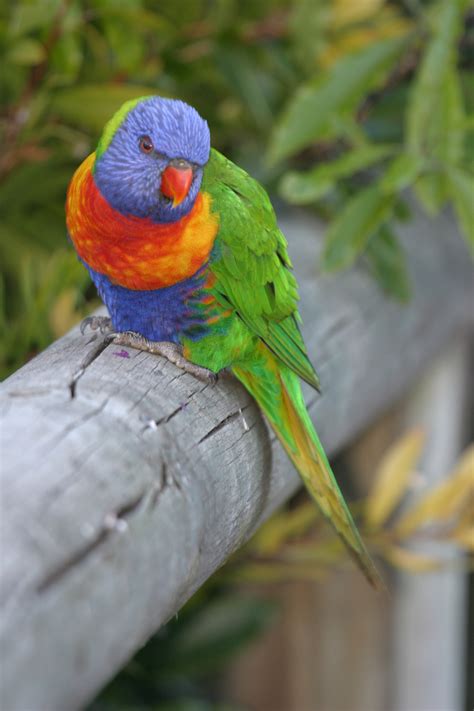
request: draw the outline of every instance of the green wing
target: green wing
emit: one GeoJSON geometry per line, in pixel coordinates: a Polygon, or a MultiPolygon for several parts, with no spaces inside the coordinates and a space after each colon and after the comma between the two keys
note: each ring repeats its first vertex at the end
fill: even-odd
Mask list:
{"type": "Polygon", "coordinates": [[[271,350],[292,370],[312,386],[319,390],[318,377],[308,357],[305,345],[299,329],[300,318],[297,309],[298,294],[296,281],[291,269],[291,264],[287,251],[285,238],[277,226],[275,214],[268,196],[264,189],[244,171],[213,149],[209,162],[205,168],[202,187],[212,197],[212,209],[219,216],[219,231],[210,266],[217,279],[215,290],[221,303],[234,309],[249,328],[264,341],[271,350]]]}

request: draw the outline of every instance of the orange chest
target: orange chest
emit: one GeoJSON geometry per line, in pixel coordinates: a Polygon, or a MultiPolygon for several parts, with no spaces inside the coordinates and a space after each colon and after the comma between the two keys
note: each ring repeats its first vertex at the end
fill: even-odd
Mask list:
{"type": "Polygon", "coordinates": [[[211,199],[207,193],[199,193],[192,211],[182,219],[172,224],[156,224],[148,219],[125,216],[112,208],[96,187],[91,170],[94,159],[93,153],[83,163],[75,173],[68,190],[66,208],[68,232],[81,259],[96,271],[106,275],[113,282],[127,288],[137,290],[149,290],[170,286],[191,277],[207,260],[212,249],[218,229],[218,218],[211,211],[211,199]]]}

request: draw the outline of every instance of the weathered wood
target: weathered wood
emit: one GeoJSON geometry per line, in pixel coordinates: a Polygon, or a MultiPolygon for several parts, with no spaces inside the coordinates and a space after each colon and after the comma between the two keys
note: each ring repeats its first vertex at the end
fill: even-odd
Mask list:
{"type": "MultiPolygon", "coordinates": [[[[419,554],[450,561],[450,565],[426,575],[414,575],[401,571],[397,572],[396,587],[397,594],[394,599],[392,649],[393,671],[392,679],[393,711],[412,709],[419,711],[461,711],[466,708],[464,695],[465,675],[469,667],[466,662],[468,577],[463,553],[452,543],[421,539],[411,543],[411,548],[419,554]]],[[[418,497],[441,482],[453,468],[461,450],[467,445],[471,434],[468,430],[473,401],[470,389],[470,354],[467,340],[453,343],[424,374],[408,401],[404,422],[409,426],[421,424],[427,433],[428,443],[419,467],[424,481],[418,497]]]]}
{"type": "MultiPolygon", "coordinates": [[[[297,486],[298,479],[269,433],[249,396],[235,381],[224,376],[215,387],[205,385],[159,358],[110,345],[103,350],[74,330],[7,380],[1,388],[2,440],[1,595],[0,650],[2,661],[2,709],[49,711],[78,708],[88,700],[158,628],[297,486]],[[87,353],[89,363],[81,367],[87,353]]],[[[329,453],[343,446],[382,410],[399,397],[433,353],[468,323],[472,272],[467,253],[447,216],[433,223],[421,218],[405,228],[403,238],[415,281],[415,298],[408,308],[386,300],[368,276],[356,270],[336,278],[314,278],[321,226],[301,212],[283,221],[300,282],[306,341],[318,367],[325,394],[318,399],[312,392],[307,400],[329,453]]]]}

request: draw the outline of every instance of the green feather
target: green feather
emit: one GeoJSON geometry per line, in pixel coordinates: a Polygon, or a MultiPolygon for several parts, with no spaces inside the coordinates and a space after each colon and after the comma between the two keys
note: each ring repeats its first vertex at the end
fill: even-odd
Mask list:
{"type": "Polygon", "coordinates": [[[227,297],[242,320],[255,335],[262,339],[285,364],[312,386],[319,390],[319,379],[308,357],[302,336],[293,316],[297,308],[297,283],[290,269],[291,264],[287,251],[285,238],[278,228],[274,211],[268,196],[262,186],[241,169],[216,151],[212,149],[210,160],[205,170],[202,189],[211,196],[213,205],[219,216],[218,251],[209,266],[218,279],[216,289],[227,297]],[[289,316],[291,324],[285,324],[289,316]]]}
{"type": "Polygon", "coordinates": [[[299,472],[306,486],[325,516],[329,519],[372,584],[380,586],[380,579],[355,525],[340,491],[306,409],[301,391],[299,377],[319,389],[319,379],[309,359],[299,327],[301,320],[297,310],[298,292],[283,234],[279,230],[271,203],[264,189],[242,170],[213,149],[203,177],[202,190],[211,197],[211,208],[218,218],[219,228],[208,268],[215,277],[211,290],[225,314],[225,328],[218,322],[211,325],[207,335],[198,340],[182,339],[186,354],[192,361],[216,371],[228,366],[256,399],[299,472]]]}

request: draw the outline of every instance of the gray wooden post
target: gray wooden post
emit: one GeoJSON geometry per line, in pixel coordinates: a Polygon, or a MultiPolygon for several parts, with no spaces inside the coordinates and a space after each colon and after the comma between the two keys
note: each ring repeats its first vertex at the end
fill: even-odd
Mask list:
{"type": "MultiPolygon", "coordinates": [[[[75,329],[8,379],[0,388],[1,434],[1,561],[0,600],[1,707],[13,711],[69,711],[82,706],[189,597],[298,485],[298,480],[247,393],[231,377],[223,377],[215,387],[205,385],[159,358],[111,345],[102,350],[75,329]]],[[[317,254],[321,244],[321,225],[298,211],[282,221],[301,286],[305,337],[322,379],[323,397],[308,392],[310,409],[329,454],[342,447],[411,385],[433,354],[469,321],[472,275],[469,257],[450,219],[444,215],[435,224],[421,217],[402,231],[416,290],[409,308],[386,300],[365,272],[357,270],[334,277],[315,278],[317,254]]]]}
{"type": "MultiPolygon", "coordinates": [[[[466,645],[467,623],[467,594],[468,580],[462,555],[453,544],[419,540],[411,546],[418,553],[450,561],[445,569],[425,575],[412,575],[399,571],[397,575],[393,620],[393,652],[394,670],[393,679],[394,711],[462,711],[464,704],[465,666],[461,663],[466,645]]],[[[427,434],[428,442],[421,466],[421,473],[424,479],[423,493],[441,481],[452,469],[467,440],[467,415],[472,404],[469,390],[470,372],[470,356],[467,339],[455,341],[426,371],[409,399],[406,414],[407,426],[423,426],[427,434]]]]}

